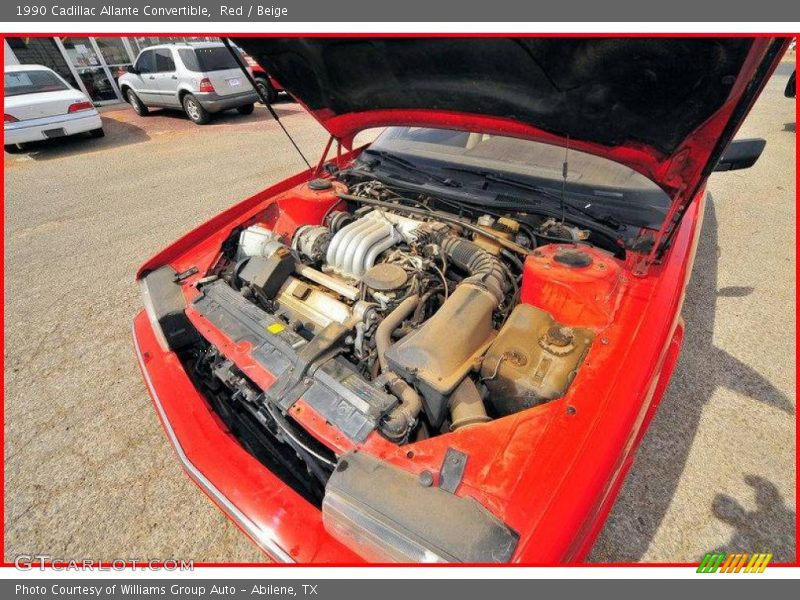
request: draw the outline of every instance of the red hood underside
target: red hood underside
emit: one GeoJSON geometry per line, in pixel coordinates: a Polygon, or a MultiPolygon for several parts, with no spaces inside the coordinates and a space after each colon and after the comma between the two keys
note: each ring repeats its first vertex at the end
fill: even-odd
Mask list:
{"type": "Polygon", "coordinates": [[[234,40],[285,86],[333,136],[350,146],[356,133],[370,128],[398,125],[459,129],[524,138],[561,145],[607,157],[643,173],[684,203],[702,184],[740,124],[789,41],[781,38],[522,38],[400,37],[386,38],[238,38],[234,40]]]}

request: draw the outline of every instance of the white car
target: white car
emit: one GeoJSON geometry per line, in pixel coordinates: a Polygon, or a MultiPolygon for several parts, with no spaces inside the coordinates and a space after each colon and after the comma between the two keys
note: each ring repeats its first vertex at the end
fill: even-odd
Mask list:
{"type": "Polygon", "coordinates": [[[98,138],[104,135],[100,116],[94,105],[85,94],[73,88],[59,75],[50,69],[40,65],[6,65],[4,75],[4,147],[7,152],[19,152],[23,143],[73,135],[89,131],[92,137],[98,138]]]}

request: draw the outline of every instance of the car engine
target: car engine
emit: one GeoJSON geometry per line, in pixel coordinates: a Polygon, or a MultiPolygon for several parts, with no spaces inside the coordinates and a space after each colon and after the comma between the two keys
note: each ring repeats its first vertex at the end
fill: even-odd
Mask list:
{"type": "MultiPolygon", "coordinates": [[[[218,326],[231,323],[219,306],[239,306],[237,319],[258,306],[258,337],[248,340],[263,350],[265,364],[280,377],[264,394],[285,411],[301,396],[355,442],[376,429],[389,440],[402,444],[485,423],[560,397],[574,377],[593,339],[591,330],[565,326],[537,307],[520,303],[521,257],[535,250],[533,226],[506,215],[483,214],[471,218],[420,206],[392,204],[390,192],[375,182],[337,189],[337,200],[318,223],[296,226],[290,235],[271,227],[267,218],[234,231],[215,270],[200,286],[204,294],[194,306],[218,326]],[[279,333],[284,346],[263,331],[279,333]],[[292,365],[277,365],[278,355],[292,365]]],[[[587,236],[578,228],[542,218],[535,230],[542,235],[559,235],[570,244],[587,236]]],[[[236,385],[235,369],[220,356],[213,372],[229,374],[225,384],[236,385]]],[[[571,259],[578,268],[586,255],[577,249],[571,259]]],[[[328,189],[332,183],[316,179],[308,185],[328,189]]]]}

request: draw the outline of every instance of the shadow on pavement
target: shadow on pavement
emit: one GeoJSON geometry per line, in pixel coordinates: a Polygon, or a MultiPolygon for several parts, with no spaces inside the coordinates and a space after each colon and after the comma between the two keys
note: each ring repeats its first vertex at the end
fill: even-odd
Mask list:
{"type": "Polygon", "coordinates": [[[28,143],[23,152],[10,156],[23,157],[27,156],[35,160],[47,160],[88,153],[139,143],[151,139],[142,127],[101,115],[105,137],[96,139],[90,137],[88,133],[72,136],[28,143]]]}
{"type": "Polygon", "coordinates": [[[717,293],[717,297],[744,297],[749,295],[753,292],[754,288],[750,286],[727,286],[729,287],[721,288],[717,293]]]}
{"type": "Polygon", "coordinates": [[[796,125],[795,121],[790,123],[785,123],[784,126],[783,130],[787,132],[796,132],[796,125]]]}
{"type": "MultiPolygon", "coordinates": [[[[208,128],[220,125],[253,123],[266,120],[272,120],[271,116],[261,104],[257,104],[254,112],[248,115],[239,114],[235,109],[224,111],[213,115],[210,123],[200,126],[194,125],[182,110],[169,108],[150,108],[150,115],[146,117],[139,117],[151,120],[160,117],[182,121],[187,125],[208,128]]],[[[280,103],[273,104],[274,110],[280,118],[304,112],[299,106],[293,103],[284,104],[280,103]]]]}
{"type": "Polygon", "coordinates": [[[787,554],[793,557],[795,552],[795,540],[794,535],[796,514],[784,501],[777,488],[771,481],[756,475],[746,475],[743,481],[755,491],[756,509],[749,512],[737,499],[725,494],[719,494],[713,499],[712,510],[716,518],[732,526],[735,530],[729,541],[715,550],[724,552],[773,553],[780,549],[782,556],[781,560],[785,562],[787,554]]]}
{"type": "MultiPolygon", "coordinates": [[[[257,104],[254,112],[248,115],[242,115],[233,110],[215,114],[209,124],[202,126],[194,125],[180,109],[151,109],[150,116],[144,117],[137,116],[128,105],[119,104],[110,107],[100,112],[105,133],[105,138],[93,139],[87,134],[27,143],[24,152],[6,155],[7,160],[24,160],[28,158],[39,161],[100,151],[147,141],[158,135],[191,131],[194,127],[211,128],[218,126],[240,125],[273,120],[262,104],[257,104]]],[[[304,112],[301,107],[289,99],[281,99],[273,107],[280,118],[304,112]]]]}
{"type": "MultiPolygon", "coordinates": [[[[792,415],[794,408],[789,398],[764,377],[748,365],[714,345],[714,327],[717,301],[732,302],[753,292],[752,287],[736,286],[716,290],[719,254],[718,241],[718,226],[713,197],[709,193],[693,271],[682,313],[686,323],[686,334],[677,367],[670,384],[636,457],[634,469],[622,489],[608,523],[595,544],[589,562],[634,562],[642,559],[668,510],[685,467],[703,410],[719,386],[726,387],[757,402],[766,404],[792,415]]],[[[778,530],[772,529],[773,538],[778,530]]]]}

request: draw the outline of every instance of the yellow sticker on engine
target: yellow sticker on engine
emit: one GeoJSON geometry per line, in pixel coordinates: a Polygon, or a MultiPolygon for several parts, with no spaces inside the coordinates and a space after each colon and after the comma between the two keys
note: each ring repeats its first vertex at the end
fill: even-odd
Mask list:
{"type": "Polygon", "coordinates": [[[285,329],[285,325],[278,323],[274,323],[266,327],[266,329],[269,333],[273,334],[277,334],[281,332],[285,329]]]}

